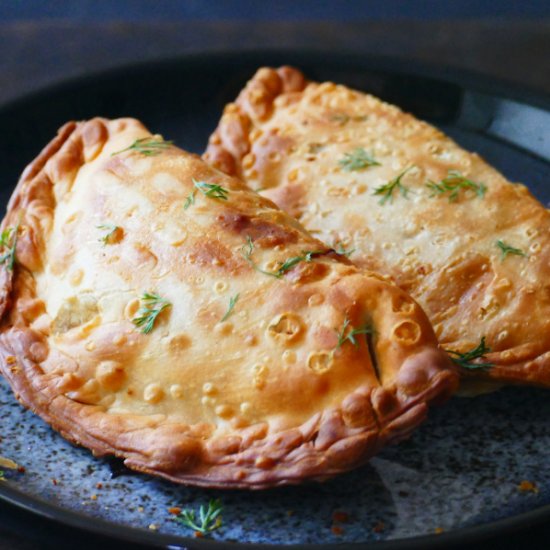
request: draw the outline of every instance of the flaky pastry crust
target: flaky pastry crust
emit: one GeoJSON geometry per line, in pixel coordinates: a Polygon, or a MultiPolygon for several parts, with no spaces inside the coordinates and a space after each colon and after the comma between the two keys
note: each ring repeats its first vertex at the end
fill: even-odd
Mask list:
{"type": "Polygon", "coordinates": [[[522,184],[512,184],[476,154],[465,151],[437,129],[372,96],[330,82],[322,83],[308,82],[298,70],[286,66],[278,69],[261,68],[233,103],[227,105],[217,129],[212,135],[204,158],[222,171],[239,176],[252,188],[269,197],[327,245],[354,251],[350,259],[358,266],[385,274],[413,296],[427,313],[444,348],[463,353],[477,348],[483,336],[491,352],[477,362],[494,366],[463,370],[463,374],[506,383],[531,383],[550,387],[550,213],[522,184]]]}
{"type": "Polygon", "coordinates": [[[455,389],[458,377],[439,348],[429,322],[417,304],[399,288],[357,268],[312,237],[296,221],[240,182],[151,134],[134,119],[98,120],[67,124],[24,173],[10,201],[3,229],[18,227],[14,267],[2,263],[1,300],[0,367],[19,400],[72,441],[89,448],[98,456],[113,454],[123,457],[128,467],[187,484],[211,487],[256,488],[324,479],[361,464],[385,444],[405,437],[424,419],[428,402],[444,398],[455,389]],[[149,333],[136,324],[147,291],[170,304],[154,319],[149,333]],[[226,191],[207,195],[200,182],[219,186],[226,191]],[[303,256],[309,251],[315,255],[293,262],[277,275],[286,260],[303,256]]]}

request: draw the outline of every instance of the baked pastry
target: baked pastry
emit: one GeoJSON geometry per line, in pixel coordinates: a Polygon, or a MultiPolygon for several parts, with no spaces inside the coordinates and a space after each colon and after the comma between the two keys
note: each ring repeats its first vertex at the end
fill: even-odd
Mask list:
{"type": "Polygon", "coordinates": [[[475,154],[464,150],[437,129],[372,96],[330,82],[322,83],[309,82],[295,69],[284,67],[277,70],[261,68],[235,101],[226,108],[216,131],[211,136],[205,159],[227,173],[240,176],[251,188],[258,190],[296,218],[315,236],[328,245],[348,255],[357,266],[385,274],[413,296],[427,313],[443,346],[450,351],[463,372],[491,381],[550,385],[550,213],[521,184],[512,184],[475,154]]]}
{"type": "Polygon", "coordinates": [[[128,467],[192,485],[259,488],[311,479],[321,480],[362,463],[384,445],[408,435],[424,418],[428,402],[444,398],[456,388],[457,376],[437,343],[429,322],[417,304],[401,290],[356,267],[311,236],[296,221],[240,182],[213,169],[200,159],[151,134],[136,119],[96,120],[67,124],[24,173],[12,197],[2,226],[0,368],[20,400],[72,441],[92,449],[96,455],[114,454],[124,458],[128,467]]]}

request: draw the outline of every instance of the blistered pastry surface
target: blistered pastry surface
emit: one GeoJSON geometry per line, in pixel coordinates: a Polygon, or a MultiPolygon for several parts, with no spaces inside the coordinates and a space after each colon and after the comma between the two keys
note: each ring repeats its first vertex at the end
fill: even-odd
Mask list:
{"type": "Polygon", "coordinates": [[[521,184],[513,184],[474,153],[467,152],[435,128],[374,97],[333,83],[308,83],[297,70],[285,67],[278,70],[260,69],[234,103],[227,106],[217,130],[212,134],[205,158],[228,173],[237,174],[296,218],[315,236],[328,245],[354,252],[349,257],[358,266],[384,273],[414,297],[426,311],[443,346],[463,353],[476,347],[483,336],[493,352],[486,355],[493,368],[475,370],[475,374],[505,381],[550,385],[550,212],[521,184]],[[451,170],[479,186],[459,189],[457,194],[435,192],[433,184],[448,178],[451,170]],[[377,163],[356,168],[345,163],[359,148],[377,163]],[[401,188],[396,185],[388,196],[381,189],[400,177],[401,188]],[[498,242],[517,250],[503,254],[498,242]]]}
{"type": "Polygon", "coordinates": [[[0,341],[2,369],[19,399],[72,440],[91,448],[97,454],[118,454],[131,467],[187,483],[208,486],[264,487],[310,478],[323,479],[361,463],[387,442],[403,438],[424,418],[427,402],[450,394],[457,382],[426,318],[416,303],[399,289],[355,267],[306,232],[300,224],[239,181],[211,168],[198,158],[169,145],[149,155],[128,148],[139,139],[162,141],[133,119],[95,120],[66,126],[23,175],[11,201],[3,228],[19,226],[14,269],[3,266],[4,311],[0,341]],[[135,324],[146,292],[157,295],[168,303],[147,334],[135,324]],[[201,193],[195,182],[219,185],[226,191],[226,200],[201,193]],[[350,330],[368,326],[373,336],[339,342],[350,330]],[[298,262],[274,277],[286,260],[314,252],[313,258],[298,262]]]}

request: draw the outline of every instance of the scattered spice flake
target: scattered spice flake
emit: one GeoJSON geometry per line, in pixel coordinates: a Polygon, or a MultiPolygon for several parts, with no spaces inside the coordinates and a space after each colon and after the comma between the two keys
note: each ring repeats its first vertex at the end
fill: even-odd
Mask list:
{"type": "Polygon", "coordinates": [[[331,528],[331,530],[333,534],[338,536],[342,535],[344,531],[340,526],[334,525],[331,528]]]}
{"type": "Polygon", "coordinates": [[[103,484],[100,482],[99,481],[96,485],[97,490],[98,489],[102,489],[103,488],[103,484]]]}
{"type": "Polygon", "coordinates": [[[518,490],[521,492],[530,492],[536,494],[540,491],[539,490],[535,483],[532,482],[527,480],[522,480],[518,486],[518,490]]]}
{"type": "Polygon", "coordinates": [[[179,507],[170,507],[169,509],[168,507],[168,512],[171,514],[175,515],[179,515],[181,512],[181,508],[179,507]]]}
{"type": "Polygon", "coordinates": [[[157,531],[158,530],[158,526],[156,524],[152,523],[148,526],[149,530],[153,531],[157,531]]]}
{"type": "Polygon", "coordinates": [[[204,534],[203,533],[199,531],[195,531],[194,533],[194,537],[197,538],[203,538],[204,536],[204,534]]]}
{"type": "Polygon", "coordinates": [[[53,485],[56,486],[58,485],[58,480],[54,478],[52,478],[52,480],[51,480],[53,485]]]}
{"type": "Polygon", "coordinates": [[[288,517],[292,517],[295,513],[294,510],[287,510],[287,515],[288,517]]]}
{"type": "Polygon", "coordinates": [[[333,522],[340,523],[347,523],[350,521],[350,517],[348,513],[341,511],[337,511],[333,512],[332,517],[333,522]]]}
{"type": "Polygon", "coordinates": [[[92,494],[90,497],[90,499],[94,501],[97,500],[97,494],[92,494]]]}
{"type": "Polygon", "coordinates": [[[440,534],[444,532],[444,529],[441,527],[437,527],[434,529],[434,533],[436,534],[440,534]]]}
{"type": "Polygon", "coordinates": [[[381,521],[380,521],[373,527],[372,531],[376,533],[380,533],[384,531],[385,529],[385,524],[381,521]]]}

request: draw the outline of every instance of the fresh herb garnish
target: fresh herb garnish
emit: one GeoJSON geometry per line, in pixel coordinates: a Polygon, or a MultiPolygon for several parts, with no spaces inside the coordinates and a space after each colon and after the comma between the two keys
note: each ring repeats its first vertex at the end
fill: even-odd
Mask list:
{"type": "Polygon", "coordinates": [[[110,243],[110,240],[115,234],[119,228],[118,226],[111,224],[102,224],[95,227],[107,231],[107,234],[106,234],[98,240],[103,243],[103,247],[110,243]]]}
{"type": "Polygon", "coordinates": [[[505,243],[501,240],[497,240],[496,244],[501,252],[501,261],[504,261],[509,254],[514,255],[526,257],[526,253],[521,250],[522,249],[515,248],[505,243]]]}
{"type": "Polygon", "coordinates": [[[279,274],[271,272],[265,271],[258,267],[251,257],[254,250],[254,244],[250,236],[248,234],[246,238],[247,242],[241,249],[242,254],[244,258],[249,264],[254,269],[259,272],[272,277],[278,278],[282,277],[279,274]]]}
{"type": "Polygon", "coordinates": [[[287,259],[279,268],[276,273],[280,276],[289,270],[296,265],[301,262],[312,262],[313,257],[325,254],[325,251],[304,251],[301,256],[297,256],[287,259]]]}
{"type": "Polygon", "coordinates": [[[4,229],[0,235],[0,246],[5,252],[0,257],[0,264],[6,264],[9,270],[13,270],[15,259],[16,248],[19,228],[19,223],[14,227],[4,229]]]}
{"type": "Polygon", "coordinates": [[[494,364],[488,362],[478,363],[472,363],[473,360],[484,357],[484,355],[491,352],[491,348],[487,347],[485,343],[485,337],[483,335],[478,346],[467,352],[463,353],[451,350],[445,350],[454,357],[450,357],[454,363],[463,368],[473,370],[490,368],[494,366],[494,364]]]}
{"type": "Polygon", "coordinates": [[[0,470],[0,481],[5,481],[5,477],[4,472],[3,470],[0,470]]]}
{"type": "Polygon", "coordinates": [[[432,190],[431,198],[437,195],[443,196],[441,195],[449,194],[449,202],[457,202],[459,195],[461,189],[474,191],[478,198],[483,198],[488,188],[482,183],[477,183],[463,176],[459,171],[449,169],[447,177],[437,182],[430,181],[425,185],[432,190]]]}
{"type": "Polygon", "coordinates": [[[181,511],[179,515],[174,518],[174,520],[195,531],[204,535],[212,532],[220,527],[222,523],[220,515],[223,509],[220,500],[216,499],[217,500],[210,500],[208,507],[201,505],[199,511],[198,518],[195,518],[195,511],[186,509],[181,511]]]}
{"type": "Polygon", "coordinates": [[[403,171],[396,177],[392,180],[386,184],[376,188],[373,194],[376,195],[382,195],[381,199],[378,201],[380,205],[384,205],[388,201],[393,203],[393,193],[395,189],[398,189],[403,197],[407,198],[408,193],[409,189],[401,183],[401,180],[406,173],[413,167],[411,166],[403,171]]]}
{"type": "Polygon", "coordinates": [[[334,250],[338,255],[344,256],[349,258],[352,253],[355,252],[355,249],[346,250],[342,243],[338,243],[338,244],[334,250]]]}
{"type": "Polygon", "coordinates": [[[131,321],[138,327],[141,327],[141,332],[147,334],[151,332],[158,316],[162,311],[171,306],[170,302],[162,298],[158,294],[146,292],[141,296],[140,300],[142,304],[137,313],[137,317],[131,321]]]}
{"type": "Polygon", "coordinates": [[[355,337],[362,334],[374,334],[374,329],[370,325],[366,324],[363,326],[358,328],[354,328],[348,331],[350,324],[348,317],[346,317],[343,324],[342,328],[338,336],[338,341],[337,345],[335,349],[338,350],[347,340],[351,343],[356,347],[359,345],[355,337]]]}
{"type": "Polygon", "coordinates": [[[362,148],[357,148],[350,153],[345,153],[344,158],[339,161],[339,165],[343,168],[344,171],[357,171],[370,166],[380,166],[380,163],[378,162],[362,148]]]}
{"type": "Polygon", "coordinates": [[[154,156],[173,145],[173,141],[166,141],[161,138],[159,139],[152,137],[146,137],[144,138],[138,139],[130,146],[122,150],[112,153],[112,156],[128,151],[135,151],[144,155],[145,156],[154,156]]]}
{"type": "Polygon", "coordinates": [[[195,203],[195,198],[196,190],[198,190],[207,197],[215,199],[224,200],[228,200],[229,191],[223,187],[217,184],[213,184],[202,181],[198,181],[193,178],[193,183],[195,188],[188,196],[184,205],[184,210],[187,210],[191,205],[195,203]]]}
{"type": "Polygon", "coordinates": [[[227,310],[223,317],[221,318],[220,322],[224,322],[231,314],[239,298],[239,293],[237,293],[237,294],[231,297],[230,297],[228,309],[227,310]]]}
{"type": "Polygon", "coordinates": [[[303,251],[302,255],[293,257],[285,260],[277,270],[273,272],[265,271],[258,267],[251,257],[254,249],[254,244],[250,236],[247,236],[247,244],[242,247],[242,254],[246,261],[257,271],[266,275],[277,278],[281,278],[283,274],[299,263],[302,262],[311,262],[315,256],[324,255],[327,252],[321,251],[303,251]]]}

